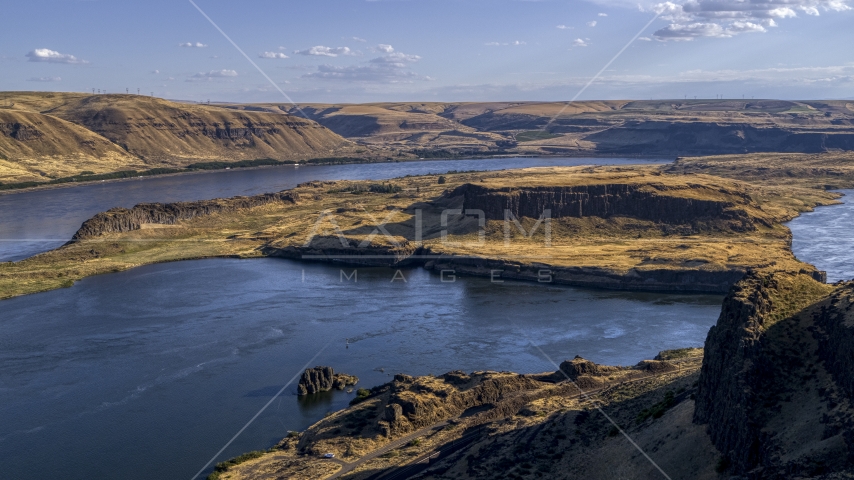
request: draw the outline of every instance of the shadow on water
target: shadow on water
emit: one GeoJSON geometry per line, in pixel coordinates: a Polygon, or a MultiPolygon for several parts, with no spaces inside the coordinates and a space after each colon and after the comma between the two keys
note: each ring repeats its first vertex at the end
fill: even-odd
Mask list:
{"type": "Polygon", "coordinates": [[[324,409],[328,410],[332,409],[334,397],[335,397],[337,392],[333,391],[329,391],[297,397],[297,403],[302,414],[312,414],[324,409]]]}

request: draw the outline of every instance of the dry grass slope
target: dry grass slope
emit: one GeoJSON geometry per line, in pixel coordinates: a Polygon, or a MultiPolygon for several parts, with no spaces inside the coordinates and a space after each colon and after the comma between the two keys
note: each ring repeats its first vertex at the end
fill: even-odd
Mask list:
{"type": "Polygon", "coordinates": [[[172,102],[156,98],[133,95],[97,95],[24,92],[0,93],[0,183],[42,181],[79,174],[83,171],[106,173],[126,170],[165,167],[184,167],[195,162],[253,160],[257,159],[294,160],[358,155],[357,146],[313,121],[280,113],[244,112],[218,107],[172,102]]]}

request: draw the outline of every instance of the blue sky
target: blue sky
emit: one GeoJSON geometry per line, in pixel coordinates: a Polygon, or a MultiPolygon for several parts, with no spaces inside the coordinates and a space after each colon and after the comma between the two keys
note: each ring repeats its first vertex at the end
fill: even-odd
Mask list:
{"type": "MultiPolygon", "coordinates": [[[[579,99],[715,98],[719,94],[727,98],[854,98],[854,17],[854,0],[680,0],[671,2],[519,0],[316,0],[309,2],[261,0],[242,1],[196,0],[197,4],[296,102],[569,100],[653,18],[659,16],[584,93],[579,99]]],[[[203,101],[282,102],[284,97],[186,0],[134,2],[122,0],[30,0],[4,4],[0,46],[0,90],[36,90],[125,92],[125,88],[168,98],[203,101]]]]}

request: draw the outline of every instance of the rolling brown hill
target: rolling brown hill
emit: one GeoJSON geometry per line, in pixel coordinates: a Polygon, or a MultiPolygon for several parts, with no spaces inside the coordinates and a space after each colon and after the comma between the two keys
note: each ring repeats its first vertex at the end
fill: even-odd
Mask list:
{"type": "Polygon", "coordinates": [[[3,106],[0,110],[0,156],[0,182],[16,182],[51,179],[87,171],[101,173],[140,168],[183,167],[196,162],[271,159],[281,161],[352,155],[356,146],[314,121],[289,115],[227,109],[221,107],[180,103],[138,95],[97,95],[24,92],[19,94],[2,94],[3,106]]]}
{"type": "Polygon", "coordinates": [[[15,182],[48,180],[52,176],[68,176],[84,171],[103,173],[119,170],[144,167],[144,162],[124,150],[104,137],[81,126],[55,117],[32,112],[0,109],[0,182],[15,181],[15,182]]]}
{"type": "Polygon", "coordinates": [[[298,108],[290,104],[272,103],[199,105],[134,95],[92,95],[76,93],[0,92],[0,112],[17,116],[4,115],[0,139],[0,182],[19,182],[73,175],[84,170],[98,173],[130,169],[166,167],[178,169],[197,162],[224,162],[266,159],[282,161],[335,157],[357,157],[413,159],[481,155],[602,155],[691,156],[766,153],[834,153],[854,150],[854,101],[700,100],[537,102],[411,102],[352,104],[303,104],[298,108]]]}
{"type": "MultiPolygon", "coordinates": [[[[408,102],[360,104],[305,104],[300,107],[313,119],[345,137],[366,145],[382,145],[413,149],[440,149],[449,154],[480,154],[647,155],[712,155],[763,152],[813,153],[854,150],[854,102],[842,101],[722,100],[687,100],[634,101],[628,100],[561,102],[488,102],[478,103],[408,102]]],[[[237,109],[296,113],[296,107],[280,104],[258,104],[254,105],[227,105],[237,109]]]]}
{"type": "Polygon", "coordinates": [[[261,112],[239,112],[217,107],[177,103],[151,97],[117,96],[88,96],[51,110],[50,114],[79,124],[105,137],[141,158],[180,165],[201,159],[214,160],[237,160],[267,158],[282,160],[334,154],[338,149],[346,148],[350,143],[317,123],[296,116],[272,114],[261,112]]]}
{"type": "MultiPolygon", "coordinates": [[[[312,119],[338,134],[368,146],[404,148],[448,149],[452,151],[478,151],[495,149],[497,144],[507,141],[507,136],[497,133],[480,131],[476,128],[460,123],[455,119],[443,114],[455,104],[433,103],[380,103],[376,104],[304,104],[299,108],[312,119]]],[[[232,105],[228,107],[244,110],[259,110],[271,112],[283,112],[295,115],[300,113],[295,106],[278,104],[257,104],[252,106],[232,105]]]]}

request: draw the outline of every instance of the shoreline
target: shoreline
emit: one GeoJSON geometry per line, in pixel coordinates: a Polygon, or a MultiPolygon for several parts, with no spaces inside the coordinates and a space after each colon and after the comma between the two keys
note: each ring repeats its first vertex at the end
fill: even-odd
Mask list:
{"type": "Polygon", "coordinates": [[[438,162],[519,158],[622,158],[644,160],[668,160],[672,163],[677,159],[672,156],[640,155],[585,154],[581,155],[569,155],[565,154],[545,155],[505,154],[507,155],[473,156],[467,156],[463,158],[413,158],[379,161],[349,162],[308,163],[299,163],[275,165],[265,165],[246,167],[231,167],[212,169],[202,169],[134,177],[87,181],[71,182],[56,184],[48,184],[12,189],[0,190],[0,196],[75,187],[112,183],[139,181],[147,179],[162,178],[232,171],[244,171],[270,168],[324,166],[395,163],[427,162],[434,161],[438,162]]]}

